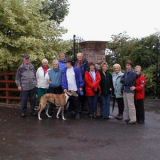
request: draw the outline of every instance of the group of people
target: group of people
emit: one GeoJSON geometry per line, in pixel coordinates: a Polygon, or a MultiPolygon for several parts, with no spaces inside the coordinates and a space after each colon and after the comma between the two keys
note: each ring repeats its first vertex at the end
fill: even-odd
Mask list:
{"type": "Polygon", "coordinates": [[[115,118],[119,120],[123,120],[128,124],[132,124],[139,123],[143,124],[145,119],[144,110],[144,106],[145,90],[146,80],[144,75],[143,75],[141,66],[137,66],[133,70],[133,65],[131,61],[126,61],[126,71],[123,73],[119,64],[113,64],[113,73],[110,73],[108,65],[106,62],[99,64],[89,63],[85,58],[83,53],[78,53],[76,62],[74,62],[70,59],[66,57],[65,53],[59,53],[59,59],[54,59],[50,68],[47,58],[42,60],[42,65],[36,70],[31,62],[28,54],[23,54],[23,62],[17,71],[16,76],[16,83],[18,88],[21,92],[21,116],[25,118],[27,111],[27,103],[30,99],[31,113],[32,115],[36,115],[35,107],[36,105],[36,100],[39,100],[44,94],[48,93],[61,94],[68,91],[76,92],[78,95],[78,97],[71,96],[69,99],[69,106],[67,112],[76,119],[80,118],[82,111],[87,110],[88,114],[91,119],[96,118],[98,116],[104,119],[110,119],[110,105],[111,97],[115,96],[114,97],[117,103],[118,107],[118,113],[115,118]],[[97,113],[97,106],[99,106],[99,116],[97,113]]]}

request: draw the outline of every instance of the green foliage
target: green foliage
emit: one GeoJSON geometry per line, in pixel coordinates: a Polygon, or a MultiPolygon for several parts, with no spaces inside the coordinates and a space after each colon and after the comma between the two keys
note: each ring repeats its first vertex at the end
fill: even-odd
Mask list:
{"type": "Polygon", "coordinates": [[[49,17],[50,19],[56,21],[59,25],[64,19],[64,18],[68,13],[69,8],[67,7],[69,7],[68,0],[46,0],[42,3],[43,5],[43,7],[41,11],[43,13],[49,15],[49,17]]]}
{"type": "Polygon", "coordinates": [[[22,61],[21,55],[26,52],[27,52],[31,55],[31,59],[38,64],[40,63],[41,59],[45,57],[49,59],[53,59],[56,54],[61,51],[67,51],[70,47],[70,43],[60,40],[61,35],[67,31],[61,27],[54,21],[49,19],[50,18],[46,15],[39,12],[42,8],[42,0],[36,0],[0,0],[0,70],[13,70],[17,68],[17,67],[22,61]]]}
{"type": "Polygon", "coordinates": [[[110,65],[114,65],[112,64],[117,63],[121,64],[122,68],[126,67],[125,66],[125,62],[129,59],[133,61],[134,65],[141,65],[144,70],[144,72],[148,79],[147,86],[147,93],[150,94],[154,93],[155,92],[156,82],[155,75],[157,71],[156,72],[156,67],[158,55],[156,54],[160,54],[158,48],[157,44],[159,43],[159,33],[154,34],[140,39],[131,38],[125,33],[120,33],[120,34],[112,36],[112,40],[108,43],[108,48],[112,50],[112,54],[107,57],[107,59],[110,65]]]}
{"type": "Polygon", "coordinates": [[[156,84],[156,79],[155,74],[156,66],[155,65],[151,65],[151,66],[145,69],[143,70],[145,71],[143,71],[147,78],[147,86],[146,87],[147,91],[146,89],[147,93],[147,94],[151,95],[155,95],[156,88],[155,90],[156,84]]]}

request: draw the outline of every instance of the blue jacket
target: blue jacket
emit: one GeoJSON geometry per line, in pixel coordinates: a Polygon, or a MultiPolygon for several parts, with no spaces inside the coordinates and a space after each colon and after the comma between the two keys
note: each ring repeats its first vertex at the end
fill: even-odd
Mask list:
{"type": "Polygon", "coordinates": [[[83,80],[85,76],[85,72],[89,69],[88,62],[86,59],[84,59],[82,65],[80,67],[79,64],[78,59],[77,62],[76,60],[75,67],[79,67],[81,71],[82,76],[83,80]]]}
{"type": "Polygon", "coordinates": [[[59,60],[59,68],[62,72],[63,74],[66,69],[67,67],[67,61],[65,60],[59,60]]]}
{"type": "Polygon", "coordinates": [[[136,78],[137,76],[135,72],[131,71],[127,72],[125,72],[121,80],[121,81],[123,84],[123,88],[124,92],[129,93],[134,93],[134,91],[132,91],[131,92],[130,87],[135,86],[136,78]]]}
{"type": "Polygon", "coordinates": [[[49,87],[56,87],[61,86],[62,78],[62,71],[59,69],[50,69],[48,72],[49,76],[49,80],[51,81],[49,85],[49,87]]]}
{"type": "MultiPolygon", "coordinates": [[[[84,84],[84,80],[83,82],[81,71],[80,68],[76,67],[74,67],[75,76],[76,80],[77,88],[78,88],[78,92],[79,92],[79,88],[83,88],[84,84]]],[[[68,90],[67,76],[66,72],[67,74],[67,69],[65,69],[62,79],[62,85],[63,89],[67,89],[68,90]]]]}

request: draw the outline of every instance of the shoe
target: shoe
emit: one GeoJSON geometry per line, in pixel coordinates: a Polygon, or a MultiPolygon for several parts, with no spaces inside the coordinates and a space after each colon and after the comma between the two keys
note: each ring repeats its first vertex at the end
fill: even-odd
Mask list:
{"type": "Polygon", "coordinates": [[[93,114],[89,114],[88,117],[91,119],[93,119],[93,114]]]}
{"type": "Polygon", "coordinates": [[[34,110],[37,111],[39,108],[39,106],[35,106],[34,110]]]}
{"type": "Polygon", "coordinates": [[[26,117],[26,114],[25,113],[21,113],[21,117],[24,118],[26,117]]]}
{"type": "Polygon", "coordinates": [[[137,123],[140,124],[144,124],[146,122],[142,121],[138,121],[137,123]]]}
{"type": "Polygon", "coordinates": [[[128,124],[130,120],[128,119],[127,119],[123,121],[127,122],[125,123],[128,124]]]}
{"type": "Polygon", "coordinates": [[[37,113],[34,111],[32,111],[31,114],[31,116],[37,116],[37,113]]]}
{"type": "Polygon", "coordinates": [[[78,114],[80,113],[76,114],[75,119],[78,120],[80,119],[80,114],[78,114]]]}
{"type": "Polygon", "coordinates": [[[128,124],[131,125],[135,125],[136,123],[136,121],[129,121],[128,124]]]}
{"type": "Polygon", "coordinates": [[[118,114],[115,118],[118,120],[122,120],[123,118],[123,116],[118,114]]]}
{"type": "Polygon", "coordinates": [[[94,113],[93,118],[96,119],[97,117],[96,113],[94,113]]]}
{"type": "Polygon", "coordinates": [[[103,117],[104,120],[109,120],[111,118],[107,117],[103,117]]]}

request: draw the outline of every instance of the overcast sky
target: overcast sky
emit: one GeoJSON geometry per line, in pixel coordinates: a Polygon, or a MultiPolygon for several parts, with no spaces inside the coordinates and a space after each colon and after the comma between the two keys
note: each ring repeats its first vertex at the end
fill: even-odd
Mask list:
{"type": "Polygon", "coordinates": [[[65,20],[61,25],[68,29],[68,33],[63,36],[64,39],[71,39],[74,33],[85,40],[109,40],[112,34],[117,34],[125,31],[132,37],[138,37],[138,38],[146,36],[156,32],[160,30],[160,0],[69,0],[70,6],[69,15],[65,19],[65,20]]]}

